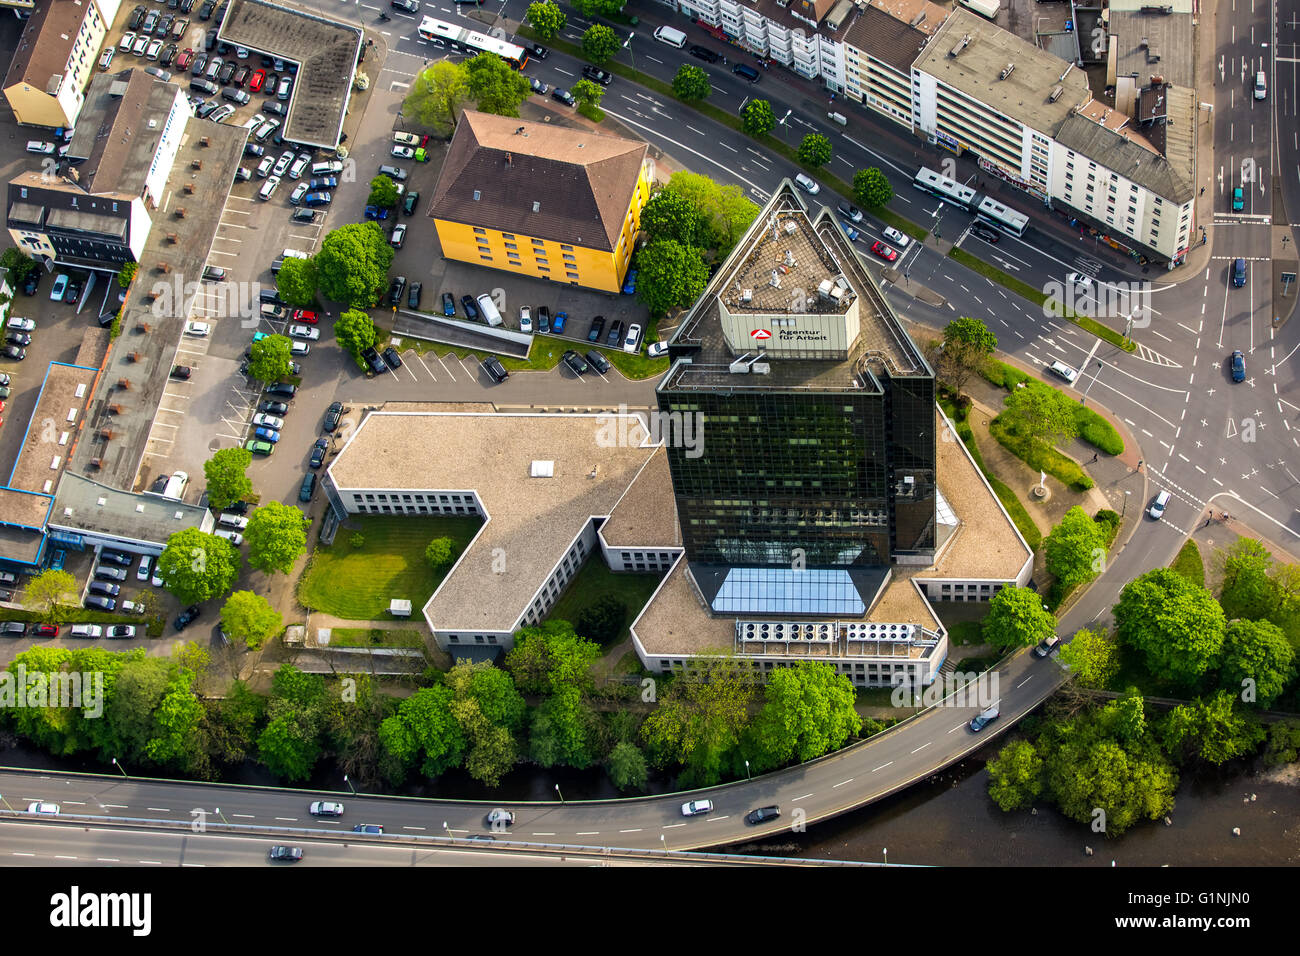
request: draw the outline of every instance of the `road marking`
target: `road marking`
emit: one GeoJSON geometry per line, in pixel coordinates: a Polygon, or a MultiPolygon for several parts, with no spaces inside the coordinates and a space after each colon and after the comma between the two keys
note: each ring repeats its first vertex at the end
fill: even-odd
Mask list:
{"type": "Polygon", "coordinates": [[[814,795],[811,792],[792,799],[792,802],[798,802],[806,799],[814,795]]]}
{"type": "Polygon", "coordinates": [[[687,825],[684,823],[675,823],[677,824],[665,825],[662,829],[668,829],[680,827],[687,825]]]}
{"type": "Polygon", "coordinates": [[[928,742],[910,752],[913,754],[917,753],[931,745],[932,742],[928,742]]]}
{"type": "Polygon", "coordinates": [[[97,862],[120,862],[120,858],[97,858],[97,862]]]}
{"type": "Polygon", "coordinates": [[[423,827],[409,826],[403,826],[402,829],[407,830],[425,831],[427,829],[423,827]]]}
{"type": "Polygon", "coordinates": [[[152,812],[171,812],[171,809],[169,808],[147,807],[146,809],[152,812]]]}
{"type": "Polygon", "coordinates": [[[893,761],[886,762],[887,763],[873,769],[871,772],[877,772],[893,764],[893,761]]]}
{"type": "Polygon", "coordinates": [[[642,832],[641,828],[636,828],[634,829],[626,829],[617,831],[620,833],[637,833],[642,832]]]}
{"type": "Polygon", "coordinates": [[[833,785],[832,789],[836,789],[847,784],[852,782],[854,778],[849,778],[845,780],[840,782],[833,785]]]}

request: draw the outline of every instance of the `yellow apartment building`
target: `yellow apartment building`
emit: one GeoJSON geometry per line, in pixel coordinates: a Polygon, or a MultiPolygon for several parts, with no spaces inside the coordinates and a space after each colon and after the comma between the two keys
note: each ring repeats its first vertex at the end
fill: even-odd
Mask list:
{"type": "Polygon", "coordinates": [[[458,124],[429,209],[445,258],[607,292],[620,292],[639,230],[640,215],[654,182],[654,165],[645,144],[599,133],[466,110],[458,124]]]}

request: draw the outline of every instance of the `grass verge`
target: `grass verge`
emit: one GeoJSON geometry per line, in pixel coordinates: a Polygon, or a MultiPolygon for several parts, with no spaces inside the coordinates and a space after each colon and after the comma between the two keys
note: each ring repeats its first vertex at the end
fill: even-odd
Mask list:
{"type": "Polygon", "coordinates": [[[1193,583],[1205,587],[1205,572],[1204,563],[1197,543],[1189,538],[1184,544],[1171,564],[1171,569],[1180,574],[1193,583]]]}
{"type": "Polygon", "coordinates": [[[561,595],[548,615],[548,620],[565,620],[574,624],[583,610],[603,597],[612,596],[627,606],[627,614],[620,635],[611,644],[624,640],[628,636],[631,623],[642,609],[663,577],[662,573],[612,572],[603,561],[593,554],[587,560],[575,578],[561,595]]]}
{"type": "Polygon", "coordinates": [[[458,359],[472,357],[480,361],[489,354],[495,354],[508,371],[549,370],[558,364],[564,351],[571,348],[583,353],[596,347],[624,377],[632,381],[642,380],[661,374],[668,369],[668,357],[651,359],[642,354],[634,355],[615,349],[596,346],[540,334],[536,334],[528,357],[523,359],[408,337],[403,338],[404,348],[409,347],[421,355],[432,353],[440,358],[451,354],[458,359]]]}
{"type": "Polygon", "coordinates": [[[445,575],[445,571],[434,573],[423,554],[431,539],[444,536],[454,539],[458,555],[481,526],[480,518],[470,517],[355,516],[359,528],[341,528],[334,545],[317,547],[298,585],[298,601],[307,608],[349,620],[393,620],[388,613],[390,598],[410,599],[414,608],[424,605],[445,575]],[[352,546],[352,536],[359,531],[365,539],[360,547],[352,546]]]}
{"type": "MultiPolygon", "coordinates": [[[[954,245],[948,252],[948,256],[988,279],[1041,306],[1046,305],[1049,297],[1045,292],[1009,275],[995,266],[954,245]]],[[[1135,351],[1136,345],[1121,334],[1090,317],[1067,311],[1061,316],[1101,339],[1129,352],[1135,351]]]]}
{"type": "MultiPolygon", "coordinates": [[[[1109,455],[1120,455],[1124,450],[1124,442],[1115,428],[1101,415],[1077,401],[1071,399],[1077,436],[1086,443],[1109,455]]],[[[1021,383],[1034,382],[1053,387],[1049,384],[1000,361],[991,360],[983,367],[982,376],[991,384],[1012,391],[1021,383]]]]}

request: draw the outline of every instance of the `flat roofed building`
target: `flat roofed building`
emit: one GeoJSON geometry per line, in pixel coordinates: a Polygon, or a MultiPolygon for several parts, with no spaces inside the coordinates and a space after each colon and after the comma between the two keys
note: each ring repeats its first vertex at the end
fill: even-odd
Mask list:
{"type": "Polygon", "coordinates": [[[860,613],[872,604],[891,563],[930,564],[936,544],[934,377],[828,208],[809,209],[786,179],[709,283],[670,341],[674,363],[656,390],[661,418],[696,422],[700,446],[668,440],[668,456],[686,552],[696,582],[714,611],[760,610],[780,591],[818,612],[860,613]]]}
{"type": "Polygon", "coordinates": [[[73,126],[77,121],[84,102],[84,91],[95,67],[100,48],[119,9],[120,0],[41,0],[33,5],[4,81],[5,96],[19,124],[52,128],[73,126]]]}
{"type": "Polygon", "coordinates": [[[497,269],[615,293],[620,292],[639,230],[640,216],[654,180],[654,167],[646,144],[581,129],[526,121],[467,110],[459,121],[437,183],[429,211],[445,257],[497,269]]]}
{"type": "Polygon", "coordinates": [[[949,11],[927,0],[894,0],[891,4],[875,0],[864,6],[860,16],[850,25],[844,38],[845,60],[845,94],[884,117],[909,129],[913,125],[912,66],[930,38],[942,24],[949,11]]]}
{"type": "Polygon", "coordinates": [[[427,411],[374,411],[363,420],[326,472],[325,486],[336,513],[346,514],[467,515],[483,517],[483,525],[422,610],[440,646],[455,654],[466,648],[510,648],[516,629],[541,621],[593,551],[628,550],[630,560],[614,559],[615,570],[664,569],[680,555],[670,490],[664,482],[637,479],[664,450],[648,442],[649,433],[640,417],[615,413],[564,415],[439,412],[432,404],[427,411]],[[611,522],[620,530],[612,547],[602,540],[603,525],[611,522]]]}
{"type": "Polygon", "coordinates": [[[216,525],[211,510],[157,495],[119,490],[69,471],[61,479],[47,524],[51,546],[81,551],[100,546],[119,548],[141,554],[160,554],[171,534],[193,526],[210,533],[216,525]]]}
{"type": "Polygon", "coordinates": [[[14,242],[28,254],[88,268],[116,271],[126,262],[140,260],[192,111],[181,88],[158,80],[141,70],[129,69],[114,75],[101,74],[93,80],[66,158],[58,164],[53,175],[47,170],[22,172],[8,184],[7,226],[14,242]]]}
{"type": "MultiPolygon", "coordinates": [[[[294,66],[283,135],[285,141],[332,150],[338,147],[357,68],[364,50],[362,28],[324,16],[260,0],[231,0],[217,37],[229,44],[286,60],[294,66]]],[[[266,95],[276,95],[276,91],[268,89],[266,95]]]]}

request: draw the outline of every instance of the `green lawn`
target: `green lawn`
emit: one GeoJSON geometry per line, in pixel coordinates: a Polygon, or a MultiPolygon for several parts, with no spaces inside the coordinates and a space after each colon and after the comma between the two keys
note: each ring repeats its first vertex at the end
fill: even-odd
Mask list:
{"type": "Polygon", "coordinates": [[[331,628],[329,647],[424,647],[424,641],[419,631],[412,629],[354,628],[331,628]]]}
{"type": "Polygon", "coordinates": [[[354,516],[347,522],[365,536],[361,548],[352,547],[351,540],[355,532],[351,526],[340,529],[332,546],[317,547],[298,585],[298,601],[307,608],[350,620],[390,620],[388,613],[390,598],[410,599],[414,613],[428,600],[446,572],[435,573],[424,559],[424,549],[433,538],[445,536],[453,538],[459,554],[480,527],[481,520],[476,517],[354,516]]]}
{"type": "Polygon", "coordinates": [[[584,609],[603,596],[610,595],[621,601],[628,608],[624,628],[613,644],[628,637],[630,624],[640,612],[663,577],[662,573],[617,573],[610,571],[598,554],[593,552],[577,575],[560,597],[548,615],[548,620],[565,620],[573,623],[584,609]]]}
{"type": "MultiPolygon", "coordinates": [[[[507,371],[548,370],[558,364],[565,350],[573,348],[583,353],[596,346],[540,334],[534,336],[528,358],[522,359],[501,355],[497,356],[507,371]]],[[[630,380],[642,380],[662,373],[667,370],[670,361],[667,357],[651,359],[642,354],[632,355],[621,350],[601,347],[600,351],[620,373],[630,380]]],[[[406,338],[403,343],[421,355],[431,352],[438,356],[452,355],[459,359],[471,356],[480,361],[489,353],[471,349],[451,347],[424,340],[406,338]]]]}

